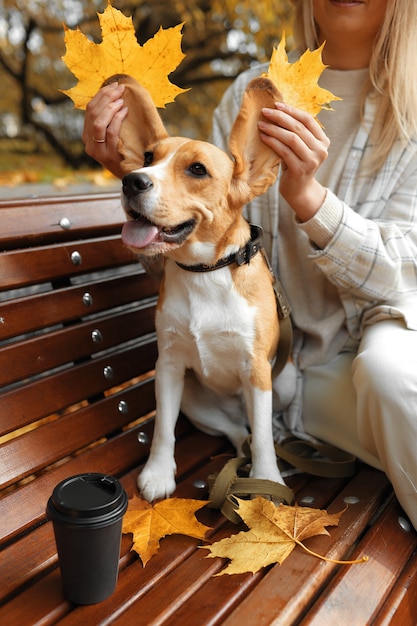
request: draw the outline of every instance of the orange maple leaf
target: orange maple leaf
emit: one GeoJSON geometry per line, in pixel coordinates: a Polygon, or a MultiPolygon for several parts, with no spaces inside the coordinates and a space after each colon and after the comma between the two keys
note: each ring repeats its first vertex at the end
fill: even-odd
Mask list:
{"type": "Polygon", "coordinates": [[[85,109],[87,104],[107,79],[116,74],[126,74],[133,77],[149,91],[156,107],[164,107],[166,103],[174,101],[175,97],[186,90],[180,88],[169,81],[168,76],[179,64],[185,56],[181,49],[182,30],[183,23],[165,30],[161,27],[154,37],[141,46],[136,39],[132,18],[113,8],[109,2],[103,13],[98,15],[103,42],[97,44],[88,39],[78,28],[73,30],[64,25],[66,50],[63,61],[78,80],[75,86],[62,92],[72,99],[76,108],[85,109]]]}
{"type": "Polygon", "coordinates": [[[152,556],[158,552],[160,540],[167,535],[176,534],[182,534],[202,540],[210,528],[199,522],[194,515],[197,511],[207,505],[207,501],[189,499],[171,498],[161,501],[153,505],[139,498],[135,497],[129,501],[128,509],[124,516],[122,533],[133,533],[133,542],[131,550],[136,551],[141,559],[144,567],[152,556]]]}
{"type": "Polygon", "coordinates": [[[273,82],[282,95],[283,102],[309,113],[315,118],[322,108],[330,109],[330,101],[341,99],[331,92],[318,86],[318,79],[326,67],[322,62],[322,51],[324,43],[317,49],[313,51],[307,50],[295,63],[289,63],[285,47],[285,33],[282,38],[278,46],[273,50],[268,71],[265,75],[273,82]]]}
{"type": "Polygon", "coordinates": [[[220,557],[229,559],[230,563],[217,575],[250,572],[254,573],[266,566],[276,563],[282,563],[289,555],[297,545],[301,546],[304,550],[316,557],[336,563],[348,564],[366,562],[367,556],[357,561],[336,561],[319,555],[311,551],[301,541],[320,534],[330,535],[325,526],[337,526],[344,511],[334,514],[329,514],[325,511],[306,507],[290,506],[281,504],[277,506],[272,502],[261,497],[247,501],[236,498],[239,506],[237,512],[249,529],[221,540],[203,548],[210,551],[208,558],[220,557]]]}

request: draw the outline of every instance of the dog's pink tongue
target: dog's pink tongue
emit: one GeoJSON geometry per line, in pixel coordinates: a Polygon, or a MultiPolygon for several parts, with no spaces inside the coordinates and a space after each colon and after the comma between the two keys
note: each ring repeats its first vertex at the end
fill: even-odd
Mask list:
{"type": "Polygon", "coordinates": [[[145,223],[138,221],[127,221],[122,228],[122,241],[128,246],[140,249],[145,247],[151,243],[154,240],[158,233],[158,228],[150,223],[145,223]]]}

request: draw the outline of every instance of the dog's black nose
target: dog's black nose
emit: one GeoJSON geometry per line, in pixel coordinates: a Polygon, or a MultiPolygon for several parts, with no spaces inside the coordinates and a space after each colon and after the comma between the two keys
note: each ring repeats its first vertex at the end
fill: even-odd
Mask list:
{"type": "Polygon", "coordinates": [[[134,172],[127,175],[123,177],[122,183],[123,193],[128,197],[133,197],[152,188],[153,184],[150,178],[146,174],[134,172]]]}

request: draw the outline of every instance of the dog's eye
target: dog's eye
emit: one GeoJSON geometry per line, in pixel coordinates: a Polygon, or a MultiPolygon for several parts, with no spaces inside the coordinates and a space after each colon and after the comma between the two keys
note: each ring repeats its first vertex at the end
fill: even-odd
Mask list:
{"type": "Polygon", "coordinates": [[[154,155],[152,151],[146,151],[144,155],[144,167],[149,166],[153,163],[154,155]]]}
{"type": "Polygon", "coordinates": [[[188,167],[188,171],[190,174],[196,177],[200,177],[207,176],[208,173],[206,167],[202,164],[198,162],[197,162],[188,167]]]}

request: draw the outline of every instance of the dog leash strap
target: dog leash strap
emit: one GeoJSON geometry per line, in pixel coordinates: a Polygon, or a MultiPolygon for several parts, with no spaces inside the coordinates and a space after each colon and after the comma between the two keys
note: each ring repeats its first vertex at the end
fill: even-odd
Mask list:
{"type": "Polygon", "coordinates": [[[261,251],[273,279],[273,285],[277,306],[278,316],[280,320],[280,334],[276,360],[273,367],[272,374],[273,378],[277,377],[281,372],[285,366],[291,354],[292,349],[293,337],[292,323],[290,318],[291,312],[291,308],[281,284],[277,278],[272,268],[268,257],[263,247],[261,251]]]}
{"type": "MultiPolygon", "coordinates": [[[[261,495],[290,504],[294,501],[294,492],[287,486],[270,480],[253,478],[249,476],[251,465],[251,436],[249,435],[243,446],[243,456],[230,459],[223,467],[218,474],[209,476],[209,507],[220,509],[224,516],[234,523],[238,524],[242,521],[236,511],[238,504],[236,498],[241,497],[245,498],[261,495]]],[[[292,436],[279,443],[275,443],[275,449],[278,463],[282,460],[304,473],[327,478],[345,478],[354,475],[356,471],[356,458],[352,455],[329,444],[318,442],[309,441],[292,436]]]]}
{"type": "Polygon", "coordinates": [[[275,378],[281,373],[287,363],[292,351],[293,333],[291,320],[288,314],[288,316],[280,320],[280,334],[276,358],[272,370],[272,377],[275,378]]]}
{"type": "Polygon", "coordinates": [[[266,496],[275,500],[282,500],[290,505],[294,498],[294,492],[288,487],[277,482],[264,479],[256,479],[249,476],[241,476],[242,470],[248,475],[248,469],[244,470],[244,467],[250,463],[250,458],[238,457],[229,460],[217,475],[209,478],[210,487],[209,500],[210,500],[209,507],[220,509],[223,515],[233,523],[238,524],[242,521],[236,511],[237,507],[236,497],[242,497],[246,498],[256,495],[266,496]]]}
{"type": "Polygon", "coordinates": [[[289,437],[280,443],[275,444],[276,456],[305,473],[327,478],[342,478],[354,475],[356,471],[356,458],[352,455],[329,444],[323,443],[317,443],[293,437],[289,437]]]}

